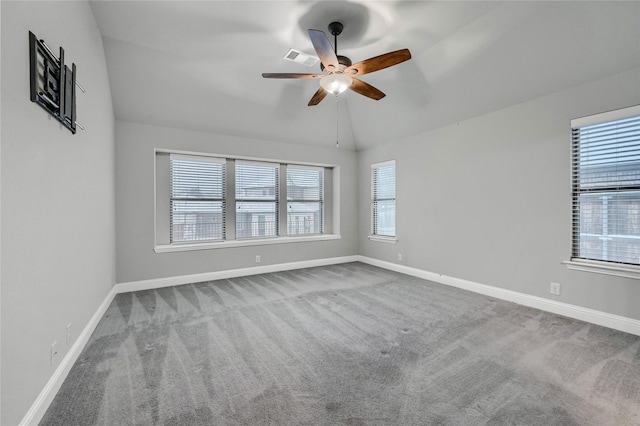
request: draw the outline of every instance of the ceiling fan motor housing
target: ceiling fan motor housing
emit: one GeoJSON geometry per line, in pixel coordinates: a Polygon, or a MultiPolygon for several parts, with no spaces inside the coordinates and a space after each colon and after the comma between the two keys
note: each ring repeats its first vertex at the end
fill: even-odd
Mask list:
{"type": "MultiPolygon", "coordinates": [[[[340,71],[343,71],[348,67],[352,65],[352,63],[351,59],[345,56],[339,55],[337,55],[339,66],[340,64],[340,71]]],[[[323,71],[324,73],[325,68],[323,64],[321,63],[320,62],[321,71],[323,71]]]]}

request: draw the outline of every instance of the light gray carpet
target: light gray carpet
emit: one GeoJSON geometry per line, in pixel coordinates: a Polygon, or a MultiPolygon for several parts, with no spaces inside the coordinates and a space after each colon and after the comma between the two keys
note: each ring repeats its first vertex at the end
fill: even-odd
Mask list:
{"type": "Polygon", "coordinates": [[[640,337],[589,324],[358,263],[353,263],[194,284],[118,295],[99,324],[42,421],[42,425],[152,425],[599,425],[640,425],[640,337]]]}

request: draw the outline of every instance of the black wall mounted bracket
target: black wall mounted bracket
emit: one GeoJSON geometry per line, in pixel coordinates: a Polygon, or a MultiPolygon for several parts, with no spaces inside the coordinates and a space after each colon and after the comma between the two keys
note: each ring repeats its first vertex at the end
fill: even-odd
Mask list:
{"type": "Polygon", "coordinates": [[[77,73],[75,62],[70,68],[65,64],[64,49],[60,47],[59,58],[55,55],[43,40],[39,40],[33,33],[29,31],[30,75],[30,100],[36,103],[52,115],[73,133],[76,134],[76,126],[85,129],[76,122],[76,77],[77,73]]]}

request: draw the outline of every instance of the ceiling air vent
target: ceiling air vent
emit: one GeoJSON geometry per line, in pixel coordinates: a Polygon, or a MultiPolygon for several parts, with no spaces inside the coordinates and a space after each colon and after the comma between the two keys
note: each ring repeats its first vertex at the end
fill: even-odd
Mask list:
{"type": "Polygon", "coordinates": [[[315,65],[319,60],[319,58],[294,49],[291,49],[284,55],[284,59],[297,63],[310,67],[315,65]]]}

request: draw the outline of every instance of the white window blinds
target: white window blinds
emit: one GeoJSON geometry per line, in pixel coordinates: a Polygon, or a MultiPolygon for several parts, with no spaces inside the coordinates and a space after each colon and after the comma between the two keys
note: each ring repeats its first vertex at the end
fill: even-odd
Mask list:
{"type": "Polygon", "coordinates": [[[396,233],[395,226],[396,197],[395,174],[395,161],[372,165],[372,235],[381,236],[395,237],[396,233]]]}
{"type": "Polygon", "coordinates": [[[287,231],[288,235],[304,235],[321,234],[323,230],[323,169],[298,166],[287,166],[287,231]]]}
{"type": "Polygon", "coordinates": [[[573,235],[572,254],[574,258],[588,259],[640,265],[640,106],[572,121],[572,181],[573,235]]]}
{"type": "Polygon", "coordinates": [[[179,243],[198,242],[224,239],[225,235],[225,160],[205,157],[172,155],[170,157],[170,175],[171,185],[170,202],[170,237],[171,243],[179,243]]]}
{"type": "Polygon", "coordinates": [[[279,184],[278,178],[279,164],[237,161],[235,173],[236,184],[235,188],[236,194],[236,238],[258,238],[278,236],[279,184]]]}

